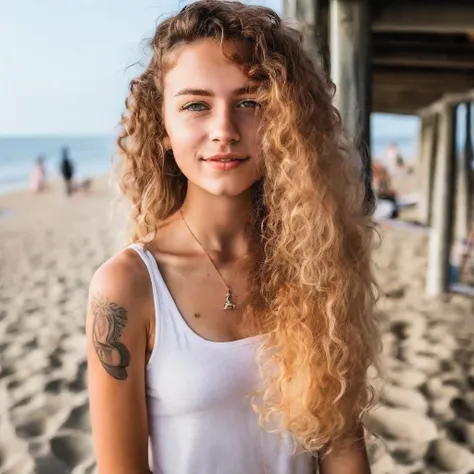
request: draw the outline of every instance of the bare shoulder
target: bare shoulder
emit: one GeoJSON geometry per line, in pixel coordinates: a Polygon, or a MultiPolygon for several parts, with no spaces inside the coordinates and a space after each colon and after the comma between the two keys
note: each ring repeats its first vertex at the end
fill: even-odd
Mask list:
{"type": "Polygon", "coordinates": [[[112,257],[101,266],[94,275],[90,284],[86,323],[86,334],[92,350],[96,353],[101,364],[107,373],[117,380],[126,380],[131,361],[137,360],[137,354],[145,354],[150,326],[150,303],[152,299],[151,285],[147,270],[139,255],[133,249],[125,249],[112,257]]]}
{"type": "Polygon", "coordinates": [[[143,302],[144,298],[149,294],[151,289],[148,272],[143,262],[137,252],[132,249],[127,248],[114,255],[97,269],[90,283],[90,294],[99,293],[119,297],[134,305],[143,302]]]}

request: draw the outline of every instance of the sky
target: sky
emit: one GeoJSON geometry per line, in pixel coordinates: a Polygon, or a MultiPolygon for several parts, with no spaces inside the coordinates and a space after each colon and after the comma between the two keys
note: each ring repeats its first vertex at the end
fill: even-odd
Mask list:
{"type": "MultiPolygon", "coordinates": [[[[157,22],[182,8],[188,2],[180,0],[0,0],[0,136],[23,135],[112,135],[124,106],[128,83],[139,71],[139,67],[132,64],[146,60],[146,39],[153,35],[157,22]]],[[[397,120],[390,117],[380,117],[377,123],[382,134],[384,129],[390,130],[395,122],[400,130],[413,131],[413,124],[408,120],[397,120]]],[[[246,3],[256,3],[270,7],[281,13],[281,0],[251,0],[246,3]]]]}

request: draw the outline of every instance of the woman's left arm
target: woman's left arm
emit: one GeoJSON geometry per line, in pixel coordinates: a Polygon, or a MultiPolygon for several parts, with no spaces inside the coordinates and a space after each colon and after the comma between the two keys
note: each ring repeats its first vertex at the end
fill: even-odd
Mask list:
{"type": "Polygon", "coordinates": [[[320,459],[319,464],[320,474],[371,474],[371,471],[364,439],[364,431],[362,427],[360,427],[357,432],[353,444],[342,452],[339,452],[335,449],[320,459]]]}

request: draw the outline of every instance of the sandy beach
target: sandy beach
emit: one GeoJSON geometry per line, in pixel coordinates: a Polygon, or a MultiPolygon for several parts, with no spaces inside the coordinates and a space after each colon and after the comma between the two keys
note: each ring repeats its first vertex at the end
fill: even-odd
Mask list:
{"type": "MultiPolygon", "coordinates": [[[[111,194],[106,179],[95,180],[90,195],[66,198],[60,185],[44,195],[36,196],[26,191],[0,197],[0,474],[92,474],[95,470],[88,411],[84,324],[88,284],[96,268],[120,247],[123,240],[117,218],[111,223],[111,194]]],[[[426,266],[427,232],[382,226],[383,244],[374,256],[382,295],[377,310],[383,332],[386,382],[380,389],[380,405],[367,419],[368,426],[384,438],[369,443],[369,450],[374,474],[425,474],[450,472],[468,474],[474,470],[474,301],[456,295],[445,301],[430,301],[423,296],[426,266]]]]}
{"type": "Polygon", "coordinates": [[[5,474],[37,473],[41,474],[94,473],[94,461],[91,441],[87,394],[84,323],[88,284],[96,268],[118,248],[118,226],[110,225],[111,197],[106,178],[94,182],[92,192],[86,196],[77,195],[67,198],[61,186],[57,186],[50,192],[37,196],[25,191],[0,197],[0,269],[0,441],[0,473],[5,474]]]}

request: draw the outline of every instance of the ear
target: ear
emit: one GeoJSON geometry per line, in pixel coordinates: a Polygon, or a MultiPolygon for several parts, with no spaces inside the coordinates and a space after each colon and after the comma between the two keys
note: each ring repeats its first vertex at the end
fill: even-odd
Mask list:
{"type": "Polygon", "coordinates": [[[164,147],[166,150],[170,150],[172,148],[170,140],[168,136],[166,136],[165,138],[164,136],[163,143],[164,147]]]}

